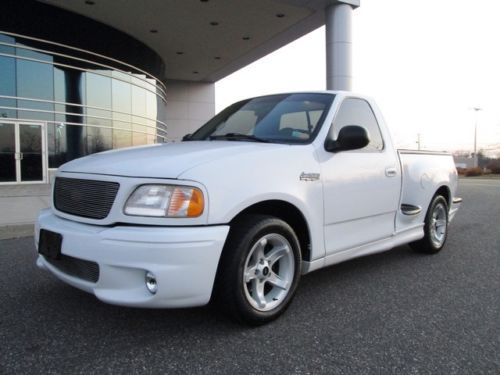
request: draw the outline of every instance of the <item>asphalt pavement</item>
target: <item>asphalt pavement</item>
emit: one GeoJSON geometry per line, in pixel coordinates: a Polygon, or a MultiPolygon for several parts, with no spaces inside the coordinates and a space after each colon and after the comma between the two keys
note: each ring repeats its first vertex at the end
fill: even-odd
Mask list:
{"type": "Polygon", "coordinates": [[[350,261],[304,276],[293,304],[280,320],[259,328],[248,328],[233,323],[210,307],[180,310],[148,310],[117,307],[101,303],[94,297],[60,282],[47,273],[36,268],[33,238],[0,241],[0,374],[46,373],[153,373],[189,374],[240,373],[256,374],[381,373],[408,374],[416,373],[500,374],[500,180],[461,179],[460,194],[465,200],[451,227],[445,250],[433,256],[416,254],[406,245],[381,254],[350,261]]]}

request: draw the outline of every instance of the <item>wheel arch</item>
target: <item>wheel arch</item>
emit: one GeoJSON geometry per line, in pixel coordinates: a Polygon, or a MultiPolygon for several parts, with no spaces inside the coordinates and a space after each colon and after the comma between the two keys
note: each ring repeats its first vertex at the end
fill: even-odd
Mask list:
{"type": "Polygon", "coordinates": [[[425,210],[424,220],[427,216],[427,215],[436,196],[440,195],[443,196],[447,203],[449,210],[449,208],[451,204],[451,193],[450,188],[446,185],[442,185],[437,188],[437,189],[434,194],[430,196],[430,199],[425,210]]]}
{"type": "Polygon", "coordinates": [[[311,257],[311,235],[309,226],[305,217],[301,210],[298,207],[291,203],[286,201],[275,199],[254,203],[242,210],[232,218],[229,224],[232,225],[243,216],[253,214],[260,214],[274,216],[284,221],[290,225],[299,239],[302,255],[302,260],[306,261],[310,261],[311,257]]]}
{"type": "Polygon", "coordinates": [[[438,188],[433,196],[432,195],[431,201],[438,195],[442,195],[445,199],[447,201],[448,207],[448,209],[451,205],[451,192],[450,188],[446,185],[443,185],[438,188]]]}
{"type": "MultiPolygon", "coordinates": [[[[433,236],[432,231],[430,228],[436,224],[429,221],[430,217],[433,208],[433,204],[437,197],[441,197],[448,203],[448,208],[451,201],[451,193],[449,187],[445,185],[441,185],[435,192],[432,196],[429,203],[428,207],[425,213],[424,230],[424,236],[419,240],[411,242],[409,245],[416,251],[424,253],[433,254],[439,252],[443,248],[446,241],[447,232],[447,228],[445,228],[444,240],[436,245],[432,237],[433,236]]],[[[448,211],[445,215],[448,222],[448,211]]],[[[433,231],[437,231],[437,228],[433,231]]]]}

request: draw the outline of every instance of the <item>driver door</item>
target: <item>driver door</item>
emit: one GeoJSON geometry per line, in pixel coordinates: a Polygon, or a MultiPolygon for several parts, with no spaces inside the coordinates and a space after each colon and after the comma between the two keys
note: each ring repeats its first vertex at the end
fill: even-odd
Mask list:
{"type": "Polygon", "coordinates": [[[331,153],[323,149],[320,152],[324,197],[324,231],[326,255],[329,255],[389,237],[393,234],[395,217],[397,209],[400,191],[400,168],[394,150],[386,148],[375,116],[368,102],[358,98],[345,98],[336,115],[330,130],[336,140],[339,130],[343,127],[349,125],[358,125],[365,128],[369,134],[370,142],[364,149],[331,153]]]}

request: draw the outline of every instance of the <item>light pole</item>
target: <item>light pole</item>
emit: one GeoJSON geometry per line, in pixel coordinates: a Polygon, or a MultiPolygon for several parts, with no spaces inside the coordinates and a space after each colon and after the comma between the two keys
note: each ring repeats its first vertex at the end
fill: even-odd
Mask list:
{"type": "Polygon", "coordinates": [[[475,111],[475,117],[474,136],[474,167],[478,167],[477,147],[477,134],[478,116],[478,112],[482,110],[482,108],[478,107],[474,107],[471,109],[475,111]]]}

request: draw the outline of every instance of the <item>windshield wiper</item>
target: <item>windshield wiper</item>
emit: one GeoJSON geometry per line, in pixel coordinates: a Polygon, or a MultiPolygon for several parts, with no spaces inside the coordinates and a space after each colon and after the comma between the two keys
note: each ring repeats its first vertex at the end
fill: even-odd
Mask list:
{"type": "Polygon", "coordinates": [[[210,141],[211,140],[223,139],[234,140],[246,140],[258,142],[268,143],[270,141],[253,135],[249,135],[240,133],[225,133],[227,134],[219,135],[215,135],[209,136],[210,141]]]}

